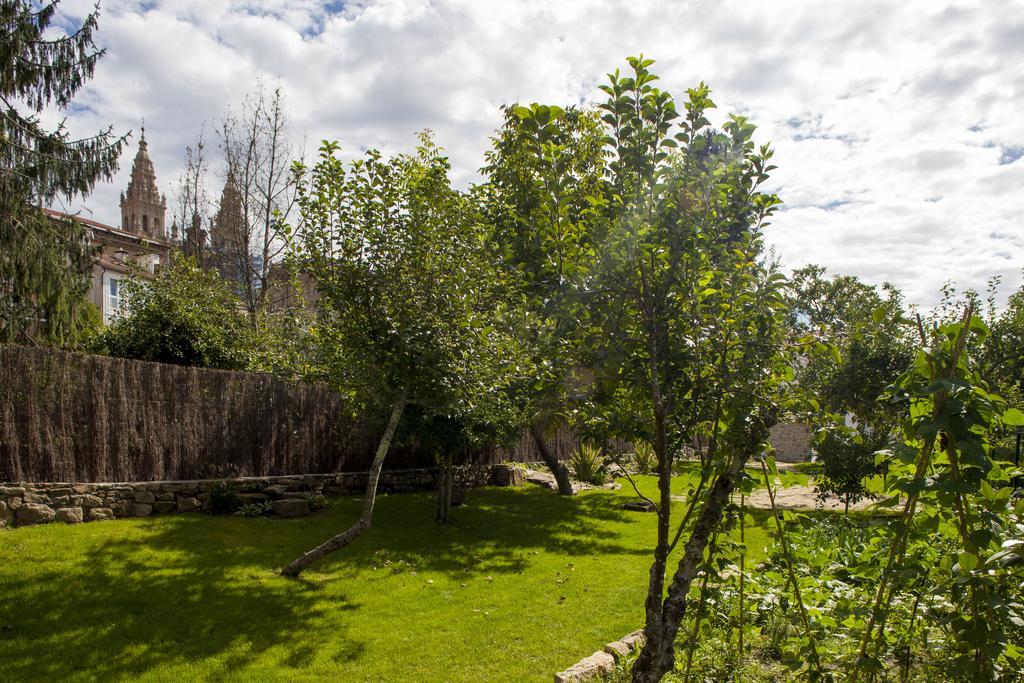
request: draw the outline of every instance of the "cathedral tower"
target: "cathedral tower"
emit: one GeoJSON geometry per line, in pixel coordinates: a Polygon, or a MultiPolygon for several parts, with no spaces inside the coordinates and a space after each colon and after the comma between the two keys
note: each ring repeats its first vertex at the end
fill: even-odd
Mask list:
{"type": "Polygon", "coordinates": [[[160,239],[167,239],[165,220],[166,199],[157,189],[154,167],[149,155],[143,127],[138,150],[134,160],[130,181],[126,191],[121,194],[120,204],[121,210],[121,226],[124,231],[160,239]]]}

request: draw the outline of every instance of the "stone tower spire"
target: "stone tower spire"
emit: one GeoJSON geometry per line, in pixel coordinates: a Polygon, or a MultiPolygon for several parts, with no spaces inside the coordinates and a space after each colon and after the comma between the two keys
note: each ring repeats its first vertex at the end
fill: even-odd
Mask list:
{"type": "Polygon", "coordinates": [[[154,166],[148,155],[148,147],[145,137],[145,131],[143,127],[139,144],[139,148],[134,160],[130,180],[126,191],[121,194],[121,225],[123,230],[161,239],[166,238],[165,214],[167,205],[165,196],[161,195],[157,187],[154,166]]]}
{"type": "Polygon", "coordinates": [[[211,245],[215,250],[226,251],[236,255],[245,254],[248,250],[248,231],[243,210],[242,201],[233,173],[229,171],[222,193],[217,213],[210,233],[211,245]]]}

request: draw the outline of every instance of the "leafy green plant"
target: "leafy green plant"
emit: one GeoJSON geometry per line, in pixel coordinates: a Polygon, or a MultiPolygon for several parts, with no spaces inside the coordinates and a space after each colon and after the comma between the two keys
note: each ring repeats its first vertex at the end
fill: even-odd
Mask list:
{"type": "Polygon", "coordinates": [[[638,441],[634,443],[633,463],[638,474],[648,474],[657,468],[657,457],[653,447],[648,441],[638,441]]]}
{"type": "Polygon", "coordinates": [[[311,510],[320,510],[329,506],[329,500],[321,491],[312,491],[304,494],[303,497],[307,502],[311,510]]]}
{"type": "Polygon", "coordinates": [[[229,515],[234,513],[242,506],[237,487],[229,482],[215,482],[207,488],[207,492],[210,512],[215,515],[229,515]]]}
{"type": "MultiPolygon", "coordinates": [[[[817,453],[820,470],[815,477],[816,488],[819,498],[823,500],[830,495],[836,495],[844,499],[844,510],[848,513],[850,504],[870,496],[865,480],[876,473],[878,469],[875,462],[875,452],[888,444],[859,430],[840,425],[836,425],[830,429],[823,430],[817,441],[817,453]]],[[[883,433],[882,438],[887,439],[888,435],[883,433]]]]}
{"type": "MultiPolygon", "coordinates": [[[[1020,574],[999,560],[1014,526],[1007,520],[1014,471],[1011,464],[992,459],[989,436],[995,427],[1024,424],[1024,416],[991,391],[977,370],[971,351],[987,336],[987,328],[969,303],[959,322],[939,325],[927,332],[920,322],[921,348],[912,367],[889,390],[889,398],[906,408],[900,443],[893,449],[887,495],[895,502],[903,501],[898,518],[887,526],[884,543],[875,543],[873,564],[883,567],[875,590],[869,617],[860,634],[860,647],[851,679],[856,682],[861,674],[872,677],[885,669],[889,643],[894,640],[907,650],[906,637],[891,626],[893,609],[908,595],[929,605],[932,620],[941,625],[951,645],[944,666],[947,675],[959,680],[995,680],[1008,671],[1019,670],[1024,651],[1010,641],[1024,619],[1020,603],[1013,598],[1021,583],[1020,574]]],[[[918,612],[915,608],[910,619],[911,627],[918,612]]]]}
{"type": "Polygon", "coordinates": [[[107,355],[148,361],[231,370],[248,369],[253,350],[257,345],[251,325],[230,285],[215,272],[202,269],[196,260],[178,255],[154,280],[133,276],[127,284],[127,312],[117,318],[93,341],[93,351],[107,355]]]}
{"type": "Polygon", "coordinates": [[[602,485],[608,481],[608,474],[601,451],[598,447],[582,442],[572,454],[570,463],[577,480],[596,485],[602,485]]]}
{"type": "Polygon", "coordinates": [[[260,517],[270,515],[273,511],[273,504],[269,501],[255,501],[255,502],[244,504],[233,512],[234,516],[253,517],[260,517]]]}

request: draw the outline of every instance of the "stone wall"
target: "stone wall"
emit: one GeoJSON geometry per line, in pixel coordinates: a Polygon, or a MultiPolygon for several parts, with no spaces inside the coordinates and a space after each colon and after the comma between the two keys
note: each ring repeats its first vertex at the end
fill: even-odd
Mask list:
{"type": "Polygon", "coordinates": [[[775,457],[778,462],[795,463],[809,460],[811,453],[811,430],[808,425],[800,423],[780,423],[771,428],[769,441],[776,452],[775,457]]]}
{"type": "MultiPolygon", "coordinates": [[[[24,526],[57,521],[73,523],[128,517],[144,517],[156,514],[210,511],[210,488],[215,485],[232,484],[242,503],[270,501],[276,515],[288,517],[309,514],[309,495],[315,492],[330,496],[365,492],[368,472],[349,473],[237,478],[233,479],[118,483],[24,483],[0,484],[0,526],[24,526]]],[[[512,465],[468,466],[455,467],[455,482],[461,489],[488,485],[507,486],[522,483],[522,471],[512,465]]],[[[382,471],[378,490],[383,493],[431,490],[437,487],[438,472],[435,468],[382,471]]]]}

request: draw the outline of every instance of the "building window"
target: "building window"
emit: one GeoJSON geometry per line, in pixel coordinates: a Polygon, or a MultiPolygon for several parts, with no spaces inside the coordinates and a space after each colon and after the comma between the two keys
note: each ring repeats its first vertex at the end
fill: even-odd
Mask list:
{"type": "Polygon", "coordinates": [[[104,293],[103,302],[103,316],[104,324],[108,325],[122,312],[125,302],[125,298],[123,288],[123,279],[118,275],[105,272],[103,278],[103,289],[104,293]]]}
{"type": "Polygon", "coordinates": [[[148,215],[144,214],[143,213],[142,220],[142,225],[144,233],[149,231],[149,226],[148,215]]]}

